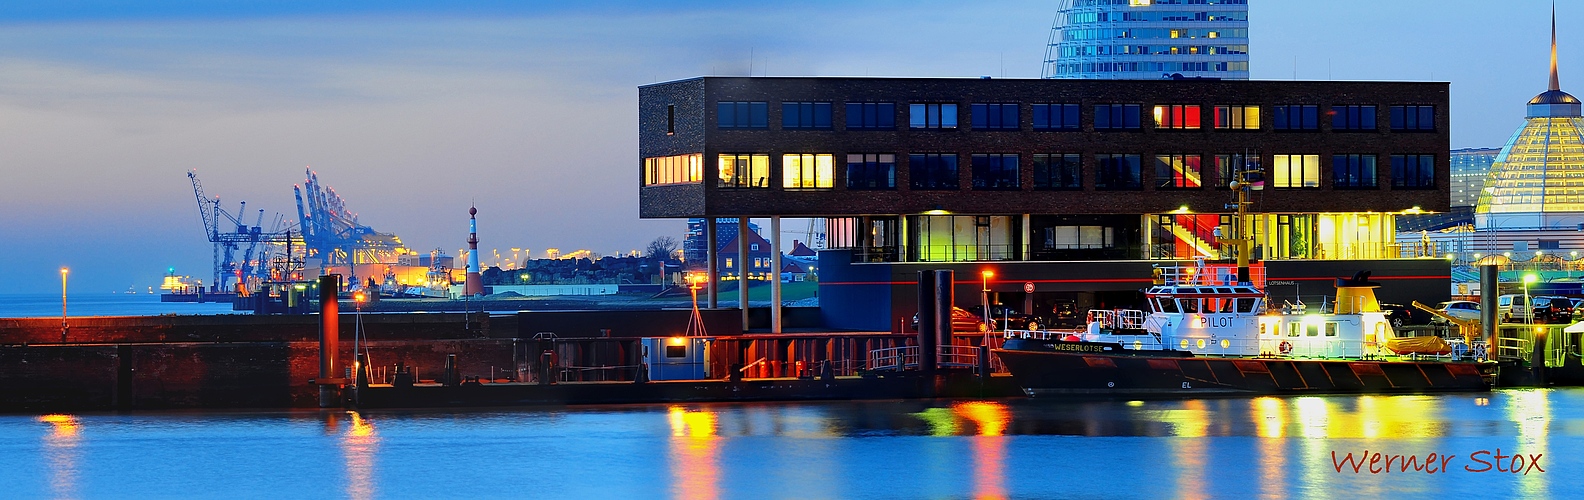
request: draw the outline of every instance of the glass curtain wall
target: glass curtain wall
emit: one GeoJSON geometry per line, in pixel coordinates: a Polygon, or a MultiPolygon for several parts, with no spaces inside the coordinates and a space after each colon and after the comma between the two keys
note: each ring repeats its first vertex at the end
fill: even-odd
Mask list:
{"type": "Polygon", "coordinates": [[[1017,226],[1012,216],[994,216],[946,215],[940,216],[922,215],[910,217],[910,240],[917,243],[911,245],[912,261],[928,262],[991,261],[1018,259],[1017,226]]]}

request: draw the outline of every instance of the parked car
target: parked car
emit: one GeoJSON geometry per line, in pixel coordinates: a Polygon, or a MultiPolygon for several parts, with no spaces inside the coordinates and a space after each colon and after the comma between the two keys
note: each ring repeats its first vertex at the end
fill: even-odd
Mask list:
{"type": "MultiPolygon", "coordinates": [[[[1479,303],[1471,301],[1447,301],[1439,304],[1437,309],[1441,312],[1447,315],[1455,318],[1473,321],[1480,321],[1480,307],[1479,303]]],[[[1445,323],[1439,317],[1432,321],[1438,323],[1445,323]]]]}
{"type": "Polygon", "coordinates": [[[1543,296],[1531,298],[1534,323],[1557,323],[1569,321],[1572,315],[1573,307],[1572,301],[1566,297],[1543,296]]]}
{"type": "Polygon", "coordinates": [[[1415,323],[1413,312],[1409,307],[1400,304],[1386,303],[1379,304],[1381,310],[1386,313],[1386,317],[1395,329],[1408,324],[1415,323]]]}
{"type": "MultiPolygon", "coordinates": [[[[962,308],[957,307],[953,307],[951,315],[952,319],[952,330],[955,332],[985,332],[989,330],[989,325],[977,315],[962,308]]],[[[917,331],[919,323],[919,316],[915,314],[912,319],[912,328],[917,331]]]]}
{"type": "MultiPolygon", "coordinates": [[[[989,316],[991,328],[997,330],[1038,330],[1045,322],[1033,316],[1022,313],[1003,304],[993,304],[989,305],[990,312],[989,316]]],[[[974,306],[967,309],[971,313],[983,317],[982,306],[974,306]]]]}
{"type": "Polygon", "coordinates": [[[1529,322],[1532,317],[1533,309],[1526,303],[1526,299],[1532,298],[1521,294],[1508,294],[1498,296],[1497,303],[1497,317],[1499,321],[1504,323],[1521,322],[1529,322]]]}

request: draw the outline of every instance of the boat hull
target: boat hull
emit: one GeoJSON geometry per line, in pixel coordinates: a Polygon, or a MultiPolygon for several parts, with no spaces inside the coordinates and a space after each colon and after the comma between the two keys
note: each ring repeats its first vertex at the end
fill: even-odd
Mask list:
{"type": "Polygon", "coordinates": [[[1080,349],[1081,342],[1043,342],[1031,349],[999,349],[994,351],[1029,396],[1147,396],[1180,397],[1227,395],[1368,393],[1474,392],[1490,390],[1494,367],[1487,364],[1454,362],[1199,357],[1177,353],[1162,355],[1141,351],[1080,349]]]}

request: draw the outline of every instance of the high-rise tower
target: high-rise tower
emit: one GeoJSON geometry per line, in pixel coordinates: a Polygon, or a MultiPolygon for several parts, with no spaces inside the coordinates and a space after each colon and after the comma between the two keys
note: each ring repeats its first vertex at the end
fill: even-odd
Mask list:
{"type": "Polygon", "coordinates": [[[484,295],[484,290],[478,257],[476,214],[476,207],[470,207],[470,235],[468,239],[469,251],[463,294],[469,296],[484,295]]]}
{"type": "Polygon", "coordinates": [[[1175,75],[1244,80],[1249,78],[1247,0],[1062,0],[1049,38],[1042,73],[1043,78],[1084,79],[1159,79],[1175,75]]]}

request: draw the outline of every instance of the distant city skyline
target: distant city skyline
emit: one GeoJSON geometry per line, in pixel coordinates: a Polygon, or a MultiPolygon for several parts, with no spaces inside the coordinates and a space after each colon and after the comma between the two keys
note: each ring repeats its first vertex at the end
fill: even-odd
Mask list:
{"type": "MultiPolygon", "coordinates": [[[[208,276],[211,257],[184,172],[197,169],[209,194],[273,213],[296,215],[290,189],[309,165],[342,194],[364,223],[395,234],[420,253],[466,247],[468,205],[477,204],[482,248],[580,248],[608,254],[642,248],[657,236],[683,237],[685,221],[637,219],[637,86],[702,75],[895,76],[1038,78],[1057,2],[1031,1],[967,4],[940,1],[818,2],[753,4],[717,1],[645,2],[593,1],[566,5],[495,1],[440,5],[417,1],[239,2],[86,0],[81,2],[11,2],[0,8],[0,177],[6,192],[0,199],[0,293],[48,293],[58,285],[60,266],[70,267],[73,291],[105,291],[156,285],[169,266],[181,274],[208,276]]],[[[1551,3],[1534,0],[1501,3],[1429,0],[1300,2],[1251,1],[1249,6],[1252,79],[1452,81],[1452,148],[1500,147],[1524,120],[1523,102],[1546,88],[1551,3]]],[[[1584,78],[1584,24],[1574,24],[1584,6],[1558,4],[1562,89],[1584,78]]]]}

